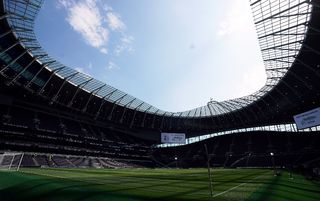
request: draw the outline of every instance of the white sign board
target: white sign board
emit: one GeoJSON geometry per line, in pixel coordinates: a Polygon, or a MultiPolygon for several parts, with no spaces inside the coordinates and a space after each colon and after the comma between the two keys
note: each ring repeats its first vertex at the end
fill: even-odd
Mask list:
{"type": "Polygon", "coordinates": [[[161,133],[161,143],[168,143],[181,144],[185,144],[186,140],[185,137],[185,133],[161,133]]]}
{"type": "Polygon", "coordinates": [[[298,129],[302,129],[306,128],[320,125],[320,107],[300,114],[294,116],[294,120],[296,124],[298,129]]]}

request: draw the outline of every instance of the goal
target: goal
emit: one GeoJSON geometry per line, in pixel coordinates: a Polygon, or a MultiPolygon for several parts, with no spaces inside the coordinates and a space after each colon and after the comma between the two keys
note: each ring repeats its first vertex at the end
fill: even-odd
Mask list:
{"type": "Polygon", "coordinates": [[[1,154],[0,155],[0,170],[17,171],[19,171],[21,164],[21,163],[23,159],[24,153],[6,152],[1,154]]]}

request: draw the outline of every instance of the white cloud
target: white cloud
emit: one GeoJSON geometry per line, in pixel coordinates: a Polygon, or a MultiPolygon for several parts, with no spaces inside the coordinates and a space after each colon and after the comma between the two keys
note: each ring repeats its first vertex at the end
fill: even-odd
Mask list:
{"type": "MultiPolygon", "coordinates": [[[[120,41],[115,41],[115,47],[114,52],[118,55],[122,52],[126,50],[129,52],[133,51],[132,45],[133,37],[128,35],[124,32],[126,28],[125,23],[121,20],[121,16],[117,13],[109,6],[101,1],[95,0],[82,0],[78,1],[70,0],[59,0],[57,6],[58,8],[62,8],[66,9],[67,13],[66,20],[74,30],[80,34],[87,44],[97,49],[103,54],[108,54],[108,43],[112,32],[120,32],[120,41]]],[[[119,37],[115,37],[115,39],[119,37]]]]}
{"type": "Polygon", "coordinates": [[[113,8],[106,4],[105,4],[102,6],[104,11],[109,12],[113,12],[113,8]]]}
{"type": "Polygon", "coordinates": [[[89,62],[88,67],[88,69],[92,69],[92,64],[93,63],[89,62]]]}
{"type": "Polygon", "coordinates": [[[64,7],[65,8],[70,7],[73,3],[74,5],[74,1],[72,0],[59,0],[57,5],[57,9],[58,7],[59,9],[64,7]]]}
{"type": "Polygon", "coordinates": [[[92,77],[91,73],[89,72],[92,72],[92,67],[93,69],[92,62],[89,62],[87,66],[83,67],[75,67],[75,70],[79,72],[87,75],[92,77]]]}
{"type": "Polygon", "coordinates": [[[263,69],[263,66],[257,66],[253,68],[251,68],[251,70],[246,72],[241,76],[241,80],[240,84],[236,85],[235,88],[235,95],[236,97],[240,97],[252,94],[258,90],[257,87],[261,87],[265,84],[267,76],[266,77],[266,72],[260,69],[263,69]]]}
{"type": "Polygon", "coordinates": [[[108,52],[107,48],[102,48],[101,47],[100,52],[104,54],[108,54],[108,52]]]}
{"type": "Polygon", "coordinates": [[[95,0],[85,0],[75,3],[74,1],[66,2],[66,0],[60,0],[59,2],[61,6],[68,10],[68,15],[66,19],[68,22],[76,32],[80,33],[87,43],[93,47],[99,49],[103,53],[107,52],[105,51],[109,38],[109,30],[105,27],[104,27],[102,23],[103,19],[100,12],[95,0]]]}
{"type": "Polygon", "coordinates": [[[221,22],[219,26],[219,30],[217,31],[217,35],[220,36],[225,36],[230,34],[234,31],[234,27],[232,27],[229,25],[231,24],[225,21],[223,22],[221,22]]]}
{"type": "Polygon", "coordinates": [[[107,69],[111,70],[119,67],[114,63],[115,62],[109,61],[108,64],[107,69]]]}
{"type": "Polygon", "coordinates": [[[247,1],[242,0],[237,0],[234,2],[232,2],[232,7],[225,17],[223,21],[219,24],[219,27],[217,33],[216,33],[218,37],[222,37],[227,36],[240,31],[244,31],[248,28],[247,27],[248,18],[252,19],[251,15],[251,11],[247,1]]]}
{"type": "Polygon", "coordinates": [[[133,52],[134,50],[132,44],[134,40],[135,39],[131,36],[123,35],[121,38],[121,39],[120,43],[116,46],[115,51],[114,51],[117,56],[119,56],[122,52],[126,51],[129,52],[133,52]]]}
{"type": "Polygon", "coordinates": [[[123,31],[126,27],[122,20],[121,19],[119,15],[113,12],[108,12],[107,15],[107,21],[110,28],[110,29],[114,30],[123,31]]]}
{"type": "Polygon", "coordinates": [[[79,72],[87,75],[92,77],[88,71],[84,68],[80,67],[76,67],[75,70],[79,72]]]}

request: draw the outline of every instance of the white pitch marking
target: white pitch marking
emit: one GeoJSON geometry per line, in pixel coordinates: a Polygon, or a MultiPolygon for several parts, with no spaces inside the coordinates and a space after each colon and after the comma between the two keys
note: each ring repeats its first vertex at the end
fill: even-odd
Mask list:
{"type": "Polygon", "coordinates": [[[268,173],[266,173],[261,175],[260,175],[248,181],[249,182],[242,183],[227,190],[214,195],[214,196],[211,197],[216,197],[231,191],[239,187],[249,183],[250,182],[266,174],[268,173]]]}

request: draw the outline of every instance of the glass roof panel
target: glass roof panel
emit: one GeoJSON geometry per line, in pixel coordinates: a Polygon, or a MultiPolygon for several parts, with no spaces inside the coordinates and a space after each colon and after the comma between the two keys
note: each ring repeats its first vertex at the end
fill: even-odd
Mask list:
{"type": "MultiPolygon", "coordinates": [[[[299,0],[282,1],[268,0],[250,0],[255,25],[268,78],[265,87],[252,95],[225,102],[217,103],[210,103],[206,106],[201,107],[187,111],[175,113],[166,112],[153,107],[146,103],[108,85],[106,85],[96,92],[97,96],[106,98],[111,101],[117,101],[121,104],[130,106],[132,108],[137,108],[142,111],[148,110],[149,113],[155,113],[159,115],[168,115],[188,117],[194,117],[212,115],[217,115],[243,107],[257,100],[271,89],[277,84],[291,66],[300,50],[302,41],[304,40],[307,29],[307,23],[310,18],[312,6],[311,1],[299,0]]],[[[26,1],[18,0],[4,0],[4,5],[6,12],[11,14],[7,19],[14,32],[21,42],[26,48],[32,48],[40,46],[33,31],[34,20],[44,0],[30,0],[26,1]]],[[[68,67],[66,67],[55,73],[64,78],[69,77],[71,84],[80,85],[90,80],[92,80],[82,87],[88,91],[94,90],[104,85],[101,81],[95,80],[84,74],[80,73],[74,74],[78,71],[68,67]]],[[[46,67],[52,71],[61,68],[63,65],[58,62],[53,62],[46,67]]],[[[33,56],[46,54],[44,50],[40,49],[29,49],[33,56]]],[[[38,59],[43,63],[54,61],[49,56],[45,56],[38,59]]]]}

